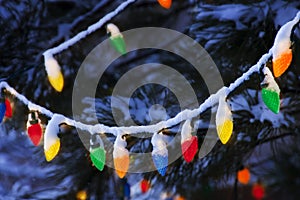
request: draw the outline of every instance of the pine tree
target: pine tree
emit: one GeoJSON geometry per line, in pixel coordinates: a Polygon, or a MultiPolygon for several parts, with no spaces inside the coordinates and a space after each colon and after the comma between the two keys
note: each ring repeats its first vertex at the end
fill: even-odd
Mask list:
{"type": "MultiPolygon", "coordinates": [[[[294,199],[298,198],[299,174],[298,138],[299,127],[297,123],[299,108],[299,62],[300,36],[299,22],[293,31],[292,40],[293,60],[288,72],[276,80],[281,87],[281,104],[280,113],[270,122],[269,113],[261,100],[261,74],[253,74],[249,80],[228,96],[234,119],[234,133],[227,144],[223,145],[218,141],[210,153],[200,160],[197,155],[191,163],[186,163],[181,157],[169,165],[166,176],[162,176],[156,171],[139,174],[129,174],[126,180],[117,178],[113,169],[106,167],[101,172],[93,166],[89,156],[89,152],[82,143],[89,144],[89,132],[79,136],[75,127],[60,128],[61,147],[59,155],[49,163],[45,161],[42,147],[34,147],[27,138],[25,131],[27,108],[11,96],[7,96],[14,102],[14,116],[1,125],[0,158],[3,162],[0,166],[0,194],[3,198],[30,199],[76,199],[79,191],[85,191],[89,199],[123,199],[127,181],[130,185],[137,184],[144,178],[151,181],[151,188],[146,194],[134,193],[132,199],[160,198],[162,192],[167,192],[170,196],[181,195],[187,199],[251,199],[251,185],[244,186],[236,182],[236,173],[242,166],[247,165],[251,173],[251,183],[261,180],[266,186],[266,199],[287,198],[294,199]]],[[[49,84],[45,73],[42,53],[47,49],[57,45],[70,38],[114,9],[124,1],[48,1],[26,0],[22,1],[0,1],[0,63],[1,79],[7,82],[31,100],[72,118],[72,90],[77,71],[87,54],[98,44],[109,37],[104,29],[98,30],[67,50],[55,56],[62,67],[65,79],[65,85],[62,93],[57,93],[49,84]]],[[[279,0],[273,1],[182,1],[173,1],[171,9],[167,10],[160,7],[156,1],[138,1],[111,20],[122,30],[127,30],[140,27],[155,26],[174,29],[186,34],[200,43],[213,58],[227,86],[258,61],[260,57],[272,47],[276,33],[283,24],[294,17],[300,6],[297,0],[287,2],[279,0]]],[[[123,74],[138,65],[152,62],[163,63],[176,69],[188,79],[198,98],[198,103],[202,103],[209,95],[203,80],[197,75],[184,59],[167,52],[147,49],[139,52],[127,59],[119,59],[111,65],[98,86],[95,102],[98,122],[111,126],[117,125],[112,116],[111,97],[114,87],[123,74]]],[[[140,108],[139,102],[143,102],[143,109],[147,110],[155,104],[162,104],[166,109],[168,116],[173,117],[181,110],[176,97],[168,88],[154,84],[148,84],[136,90],[131,99],[131,116],[138,125],[153,123],[146,115],[136,115],[140,108]]],[[[152,152],[151,138],[139,138],[127,136],[127,147],[130,152],[152,152]]],[[[209,129],[217,136],[213,128],[208,127],[210,117],[216,113],[216,107],[206,111],[201,117],[201,122],[206,126],[197,128],[194,134],[198,137],[198,145],[201,146],[209,129]]],[[[84,97],[86,112],[79,116],[88,123],[89,108],[94,102],[94,98],[84,97]]],[[[164,134],[173,136],[179,131],[180,127],[176,126],[169,130],[165,130],[164,134]]],[[[169,152],[181,146],[178,137],[175,145],[167,148],[169,152]]],[[[108,159],[112,159],[113,149],[107,149],[108,159]]],[[[42,123],[46,124],[50,120],[45,116],[41,116],[42,123]]],[[[114,135],[108,135],[108,139],[114,140],[114,135]]],[[[183,45],[182,50],[189,48],[183,45]]]]}

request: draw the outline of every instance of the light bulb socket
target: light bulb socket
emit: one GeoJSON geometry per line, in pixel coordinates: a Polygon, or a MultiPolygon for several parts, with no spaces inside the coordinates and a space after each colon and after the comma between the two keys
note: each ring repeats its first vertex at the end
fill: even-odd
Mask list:
{"type": "Polygon", "coordinates": [[[129,134],[123,134],[121,137],[122,139],[126,141],[130,136],[129,134]]]}
{"type": "Polygon", "coordinates": [[[263,82],[260,84],[261,89],[262,88],[267,88],[269,85],[269,83],[263,82]]]}

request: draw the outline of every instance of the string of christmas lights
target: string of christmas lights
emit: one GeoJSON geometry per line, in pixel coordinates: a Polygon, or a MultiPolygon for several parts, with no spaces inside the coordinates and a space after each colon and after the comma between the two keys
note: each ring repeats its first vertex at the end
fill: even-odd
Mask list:
{"type": "Polygon", "coordinates": [[[80,32],[76,35],[70,39],[53,48],[47,50],[43,53],[44,59],[45,68],[48,76],[49,81],[56,91],[61,92],[63,88],[64,84],[64,81],[63,76],[61,72],[61,69],[58,63],[54,58],[53,55],[61,52],[73,45],[90,34],[94,32],[99,29],[106,23],[122,11],[129,5],[138,0],[127,0],[121,4],[113,11],[107,14],[97,22],[94,24],[90,26],[85,30],[80,32]]]}
{"type": "MultiPolygon", "coordinates": [[[[10,104],[6,100],[5,94],[9,93],[27,106],[30,112],[27,124],[28,134],[34,145],[39,145],[42,133],[39,126],[40,122],[38,115],[42,114],[50,118],[45,130],[44,137],[44,151],[47,162],[53,160],[58,153],[60,148],[60,140],[58,136],[59,129],[59,125],[63,123],[87,131],[91,134],[91,160],[99,170],[102,170],[105,163],[106,152],[100,138],[97,134],[104,134],[109,133],[116,136],[113,153],[114,163],[117,175],[122,179],[126,174],[130,165],[129,152],[126,148],[127,144],[125,134],[133,135],[147,132],[152,134],[151,142],[153,147],[152,155],[154,164],[160,174],[164,176],[166,174],[168,163],[168,158],[167,141],[162,131],[160,131],[184,122],[181,132],[183,156],[187,163],[192,161],[198,149],[197,137],[191,135],[192,127],[191,120],[204,112],[213,106],[218,105],[216,117],[217,132],[222,143],[226,144],[229,140],[232,134],[234,127],[233,119],[231,113],[231,109],[227,101],[227,96],[246,81],[249,80],[251,75],[255,73],[262,73],[265,77],[261,84],[262,90],[262,98],[267,107],[274,113],[278,113],[280,108],[280,90],[273,76],[280,77],[287,69],[290,65],[292,60],[291,41],[291,36],[293,28],[300,21],[300,12],[298,12],[295,18],[291,21],[282,26],[277,35],[273,46],[267,54],[263,55],[256,65],[253,66],[246,72],[227,87],[223,87],[216,93],[209,96],[198,108],[191,110],[185,110],[179,113],[174,117],[156,124],[144,126],[118,127],[105,126],[104,124],[90,125],[79,122],[69,118],[61,114],[54,113],[45,108],[30,101],[5,82],[0,82],[0,117],[11,117],[11,109],[10,104]],[[272,58],[273,74],[266,64],[272,58]]],[[[120,5],[116,10],[108,14],[86,30],[80,33],[76,36],[56,47],[48,50],[44,53],[46,70],[48,74],[50,83],[57,91],[61,91],[63,86],[63,76],[60,71],[60,67],[52,55],[58,53],[64,50],[100,27],[118,13],[135,0],[128,0],[120,5]]],[[[113,36],[123,39],[119,31],[115,26],[111,26],[107,28],[111,34],[112,40],[117,39],[113,36]]],[[[122,46],[117,50],[122,54],[127,51],[122,46]]]]}

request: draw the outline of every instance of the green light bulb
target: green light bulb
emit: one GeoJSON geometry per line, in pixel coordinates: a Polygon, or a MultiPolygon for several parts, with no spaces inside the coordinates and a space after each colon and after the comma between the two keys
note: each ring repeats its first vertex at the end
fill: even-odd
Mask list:
{"type": "Polygon", "coordinates": [[[110,40],[112,45],[116,50],[118,52],[123,55],[126,54],[126,47],[125,42],[122,35],[121,34],[119,35],[110,37],[110,40]]]}
{"type": "Polygon", "coordinates": [[[90,156],[91,160],[95,166],[95,167],[101,171],[103,170],[105,164],[106,156],[106,152],[104,148],[99,147],[92,149],[90,152],[90,156]]]}
{"type": "Polygon", "coordinates": [[[275,90],[271,90],[267,88],[263,88],[262,91],[262,98],[265,104],[270,110],[276,114],[278,114],[280,109],[280,99],[279,95],[275,90]]]}

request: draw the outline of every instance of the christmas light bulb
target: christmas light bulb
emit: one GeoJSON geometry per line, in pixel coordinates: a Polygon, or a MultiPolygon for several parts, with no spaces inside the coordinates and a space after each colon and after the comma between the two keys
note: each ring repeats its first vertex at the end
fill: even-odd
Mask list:
{"type": "Polygon", "coordinates": [[[184,197],[180,195],[176,195],[174,199],[175,200],[185,200],[185,198],[184,197]]]}
{"type": "Polygon", "coordinates": [[[237,178],[240,183],[245,185],[249,183],[251,175],[250,176],[250,172],[248,168],[246,167],[242,169],[237,172],[237,178]]]}
{"type": "Polygon", "coordinates": [[[279,113],[280,107],[280,89],[273,77],[273,76],[269,68],[265,67],[264,70],[265,77],[261,85],[265,86],[262,90],[261,95],[262,93],[262,99],[265,104],[270,110],[276,114],[279,113]]]}
{"type": "Polygon", "coordinates": [[[225,89],[224,91],[220,93],[219,101],[219,105],[217,110],[216,119],[217,131],[219,138],[223,144],[226,144],[229,140],[232,134],[233,130],[233,123],[232,114],[230,109],[226,101],[225,89]]]}
{"type": "Polygon", "coordinates": [[[162,133],[156,134],[158,133],[154,134],[151,140],[152,146],[153,146],[152,157],[154,164],[160,174],[163,176],[166,174],[168,163],[168,152],[167,150],[165,141],[163,139],[163,135],[162,133]]]}
{"type": "Polygon", "coordinates": [[[107,32],[110,33],[110,41],[112,45],[116,50],[118,52],[123,55],[126,54],[126,45],[123,36],[120,32],[117,26],[111,23],[107,25],[107,32]]]}
{"type": "Polygon", "coordinates": [[[275,38],[274,45],[272,49],[273,59],[273,72],[275,77],[279,77],[287,70],[291,63],[292,59],[292,48],[291,50],[292,43],[290,39],[293,28],[299,21],[299,19],[295,18],[295,19],[287,23],[281,27],[277,34],[275,38]]]}
{"type": "Polygon", "coordinates": [[[52,55],[44,55],[45,62],[45,66],[48,77],[50,83],[56,91],[61,92],[63,88],[64,84],[64,78],[61,72],[61,69],[58,63],[53,57],[52,55]]]}
{"type": "Polygon", "coordinates": [[[3,99],[0,100],[1,101],[0,104],[0,122],[2,122],[5,115],[6,109],[5,100],[3,99]]]}
{"type": "Polygon", "coordinates": [[[113,154],[114,166],[117,174],[120,178],[124,178],[129,168],[129,153],[127,149],[126,150],[126,145],[127,145],[125,137],[119,134],[116,139],[114,146],[113,154]]]}
{"type": "Polygon", "coordinates": [[[64,119],[65,118],[61,115],[59,115],[55,114],[49,122],[46,128],[44,138],[44,151],[45,157],[48,162],[54,159],[57,154],[58,154],[60,147],[60,140],[57,134],[59,133],[59,124],[63,123],[64,119]]]}
{"type": "Polygon", "coordinates": [[[96,141],[98,145],[99,146],[95,148],[91,146],[94,146],[95,144],[95,143],[91,141],[90,156],[91,160],[96,168],[101,171],[103,170],[105,164],[106,158],[106,151],[105,151],[103,143],[100,137],[97,134],[96,139],[96,141]]]}
{"type": "Polygon", "coordinates": [[[77,192],[76,197],[77,200],[86,200],[87,198],[87,192],[85,190],[81,190],[77,192]]]}
{"type": "Polygon", "coordinates": [[[30,139],[32,143],[36,146],[38,146],[40,144],[42,137],[43,133],[42,128],[40,124],[40,119],[38,117],[38,113],[35,111],[31,111],[28,116],[27,127],[27,132],[30,139]]]}
{"type": "Polygon", "coordinates": [[[183,125],[181,133],[181,145],[183,156],[186,162],[188,163],[192,161],[198,150],[198,140],[196,136],[192,136],[191,132],[192,132],[191,122],[190,120],[186,120],[183,125]]]}
{"type": "Polygon", "coordinates": [[[253,197],[257,200],[260,200],[264,198],[265,194],[265,190],[264,186],[260,183],[255,183],[252,188],[252,193],[253,197]]]}
{"type": "Polygon", "coordinates": [[[292,51],[291,49],[287,49],[286,51],[282,53],[278,56],[275,58],[273,58],[273,67],[274,75],[275,77],[279,77],[287,70],[291,63],[292,59],[292,51]]]}
{"type": "Polygon", "coordinates": [[[5,104],[6,108],[5,115],[6,117],[11,118],[12,116],[12,109],[10,101],[6,98],[5,100],[5,104]]]}
{"type": "Polygon", "coordinates": [[[169,9],[171,7],[172,1],[173,0],[158,0],[159,4],[164,8],[169,9]]]}
{"type": "Polygon", "coordinates": [[[142,193],[145,193],[150,189],[151,185],[149,180],[144,179],[140,182],[140,186],[142,193]]]}
{"type": "Polygon", "coordinates": [[[266,106],[273,112],[277,114],[278,112],[279,114],[280,106],[280,97],[278,93],[276,91],[265,88],[263,88],[262,91],[262,98],[266,106]]]}

